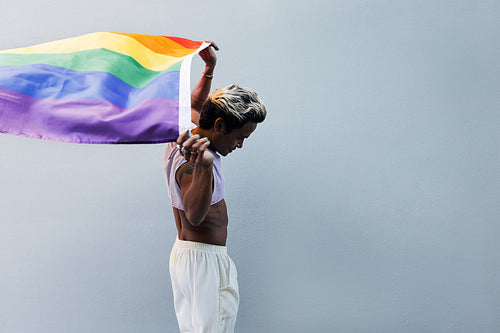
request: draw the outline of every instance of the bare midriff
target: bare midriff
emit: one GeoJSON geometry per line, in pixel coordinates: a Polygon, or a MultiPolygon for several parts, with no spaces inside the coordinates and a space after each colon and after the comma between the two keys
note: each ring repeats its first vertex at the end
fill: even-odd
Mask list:
{"type": "Polygon", "coordinates": [[[189,223],[183,210],[173,207],[174,216],[178,232],[178,237],[180,240],[191,241],[224,246],[226,245],[228,221],[227,208],[224,198],[222,200],[210,206],[207,214],[203,222],[196,226],[189,223]]]}

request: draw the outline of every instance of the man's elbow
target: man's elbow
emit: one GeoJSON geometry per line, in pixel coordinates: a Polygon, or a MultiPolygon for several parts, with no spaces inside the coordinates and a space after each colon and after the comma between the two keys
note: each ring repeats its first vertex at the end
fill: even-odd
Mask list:
{"type": "Polygon", "coordinates": [[[186,210],[185,212],[186,218],[189,223],[194,226],[198,226],[204,221],[205,217],[206,214],[200,214],[199,212],[195,212],[191,210],[186,210]]]}

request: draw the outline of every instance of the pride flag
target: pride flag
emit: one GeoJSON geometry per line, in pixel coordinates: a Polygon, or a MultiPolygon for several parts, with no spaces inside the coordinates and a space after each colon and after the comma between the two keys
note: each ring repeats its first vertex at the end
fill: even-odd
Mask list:
{"type": "Polygon", "coordinates": [[[190,89],[190,67],[192,57],[210,44],[181,38],[127,33],[99,32],[23,48],[0,51],[0,132],[48,140],[77,143],[156,143],[174,141],[182,129],[189,127],[191,118],[190,89]]]}

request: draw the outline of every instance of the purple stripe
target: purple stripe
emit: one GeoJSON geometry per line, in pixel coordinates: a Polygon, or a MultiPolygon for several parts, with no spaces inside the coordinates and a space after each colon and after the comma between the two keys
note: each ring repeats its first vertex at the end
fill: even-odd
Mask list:
{"type": "Polygon", "coordinates": [[[0,132],[41,139],[66,142],[95,144],[104,143],[157,143],[173,141],[178,137],[178,100],[151,98],[143,101],[131,108],[124,108],[105,101],[72,99],[74,100],[38,99],[0,88],[0,132]]]}

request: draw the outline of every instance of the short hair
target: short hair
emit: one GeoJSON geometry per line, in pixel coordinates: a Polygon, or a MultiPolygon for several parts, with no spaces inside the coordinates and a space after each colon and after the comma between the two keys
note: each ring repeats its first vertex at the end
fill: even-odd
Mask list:
{"type": "Polygon", "coordinates": [[[213,127],[217,119],[221,117],[224,122],[225,128],[228,133],[234,129],[242,128],[247,122],[252,121],[258,123],[264,122],[267,112],[265,107],[257,95],[253,90],[233,84],[233,85],[218,89],[209,94],[207,99],[201,109],[199,123],[200,128],[205,129],[209,129],[213,127]]]}

